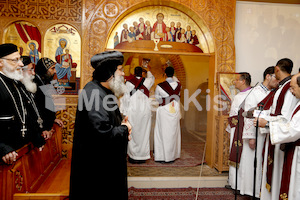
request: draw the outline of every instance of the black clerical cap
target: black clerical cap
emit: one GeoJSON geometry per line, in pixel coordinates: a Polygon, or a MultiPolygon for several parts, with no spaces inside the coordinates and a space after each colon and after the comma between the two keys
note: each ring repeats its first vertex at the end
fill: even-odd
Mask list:
{"type": "Polygon", "coordinates": [[[121,52],[117,51],[107,51],[94,55],[91,59],[91,64],[92,66],[95,70],[93,74],[93,78],[101,82],[105,82],[114,74],[117,69],[117,66],[122,65],[124,60],[123,54],[121,52]]]}
{"type": "Polygon", "coordinates": [[[39,60],[36,66],[35,71],[38,75],[42,76],[46,74],[47,74],[48,69],[54,65],[55,63],[54,61],[49,58],[45,57],[40,59],[39,60]]]}
{"type": "Polygon", "coordinates": [[[21,56],[22,60],[22,61],[24,65],[25,66],[30,65],[28,64],[32,63],[30,57],[28,56],[21,56]]]}
{"type": "Polygon", "coordinates": [[[0,47],[0,58],[4,57],[11,54],[15,52],[18,52],[18,47],[15,45],[11,43],[4,43],[6,44],[1,44],[0,47]]]}

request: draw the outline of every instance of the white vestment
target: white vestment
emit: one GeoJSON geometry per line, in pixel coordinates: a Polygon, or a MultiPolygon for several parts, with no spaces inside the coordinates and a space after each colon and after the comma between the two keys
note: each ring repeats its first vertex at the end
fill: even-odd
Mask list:
{"type": "MultiPolygon", "coordinates": [[[[150,147],[149,140],[150,142],[151,119],[151,106],[149,98],[142,92],[138,90],[130,97],[130,92],[136,87],[130,82],[126,81],[127,91],[124,95],[122,102],[124,103],[121,110],[123,114],[128,116],[129,123],[133,126],[132,127],[131,139],[128,143],[128,156],[135,160],[143,160],[150,159],[150,147]]],[[[155,78],[149,70],[143,84],[149,91],[154,83],[155,78]]],[[[142,77],[136,77],[139,79],[142,77]]]]}
{"type": "MultiPolygon", "coordinates": [[[[230,117],[238,115],[238,111],[239,111],[241,105],[251,90],[248,90],[244,92],[240,92],[236,95],[235,96],[232,102],[229,117],[230,117]]],[[[234,189],[235,189],[236,175],[236,167],[229,165],[229,178],[228,182],[230,186],[234,189]]],[[[231,153],[231,148],[234,137],[235,127],[231,128],[230,129],[230,151],[231,153]]],[[[239,189],[239,179],[238,182],[237,189],[239,189]]]]}
{"type": "MultiPolygon", "coordinates": [[[[180,158],[181,148],[181,136],[180,121],[181,117],[180,108],[180,98],[178,101],[174,100],[167,104],[163,106],[158,106],[156,113],[156,122],[154,132],[154,155],[155,161],[163,161],[168,162],[173,161],[178,158],[180,158]]],[[[164,90],[158,85],[155,91],[155,96],[157,100],[164,98],[169,97],[168,93],[164,90]]],[[[166,78],[172,88],[175,89],[179,83],[171,78],[166,78]]]]}
{"type": "MultiPolygon", "coordinates": [[[[300,111],[299,111],[292,117],[293,118],[288,120],[281,116],[273,117],[271,122],[270,120],[270,132],[275,134],[271,134],[270,138],[272,144],[278,144],[294,142],[300,139],[300,122],[299,124],[300,116],[300,111]]],[[[291,170],[290,183],[286,183],[284,184],[289,184],[289,188],[288,197],[289,200],[299,200],[300,198],[300,146],[296,146],[295,148],[291,170]]],[[[300,105],[299,101],[292,112],[294,114],[294,110],[300,105]]],[[[277,200],[280,197],[278,196],[277,200]]],[[[274,196],[273,199],[275,199],[274,196]]]]}
{"type": "MultiPolygon", "coordinates": [[[[280,150],[280,145],[275,145],[274,153],[273,168],[271,188],[271,192],[269,192],[266,186],[267,184],[267,174],[268,154],[269,138],[269,134],[274,134],[271,132],[266,135],[265,150],[263,168],[263,173],[261,189],[261,199],[266,200],[270,200],[277,199],[279,198],[281,179],[282,170],[284,157],[284,152],[280,150]]],[[[282,104],[281,116],[287,120],[290,119],[293,110],[295,106],[298,101],[292,94],[289,89],[285,94],[283,106],[282,104]]],[[[276,92],[274,96],[273,103],[270,109],[270,113],[274,115],[276,107],[278,99],[278,98],[282,90],[282,89],[290,80],[284,83],[276,92]]],[[[270,116],[269,119],[271,122],[273,117],[270,116]]]]}
{"type": "MultiPolygon", "coordinates": [[[[240,191],[240,194],[244,195],[248,195],[253,196],[253,188],[254,168],[254,164],[255,150],[252,150],[249,146],[249,139],[256,139],[256,128],[253,123],[254,119],[244,118],[243,141],[243,149],[240,162],[239,169],[239,179],[238,183],[240,191]]],[[[265,134],[260,134],[260,129],[258,130],[257,149],[257,159],[256,178],[255,197],[259,198],[261,182],[262,174],[262,152],[265,138],[265,134]]],[[[259,102],[260,102],[268,95],[269,91],[266,87],[261,84],[254,88],[245,101],[244,111],[247,111],[257,106],[259,102]]]]}

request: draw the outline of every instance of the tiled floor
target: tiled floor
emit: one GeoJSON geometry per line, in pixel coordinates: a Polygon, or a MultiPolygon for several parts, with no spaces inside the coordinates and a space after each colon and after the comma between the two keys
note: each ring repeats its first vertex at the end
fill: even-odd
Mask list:
{"type": "MultiPolygon", "coordinates": [[[[131,177],[179,177],[198,176],[200,175],[201,165],[193,167],[137,167],[128,167],[128,176],[131,177]]],[[[201,142],[205,141],[206,134],[193,131],[184,131],[183,129],[182,134],[182,143],[192,141],[197,141],[201,142]]],[[[202,170],[202,175],[200,176],[228,176],[228,172],[219,173],[216,169],[212,168],[211,169],[208,165],[204,164],[202,170]]]]}

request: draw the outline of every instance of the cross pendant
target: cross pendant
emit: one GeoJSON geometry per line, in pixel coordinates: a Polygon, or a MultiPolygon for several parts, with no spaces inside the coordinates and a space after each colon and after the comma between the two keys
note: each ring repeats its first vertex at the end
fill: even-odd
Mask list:
{"type": "Polygon", "coordinates": [[[38,123],[40,128],[42,129],[43,127],[43,121],[39,116],[37,121],[38,123]]]}
{"type": "Polygon", "coordinates": [[[25,131],[27,131],[27,130],[24,124],[23,125],[23,126],[21,130],[22,134],[22,137],[25,137],[25,131]]]}

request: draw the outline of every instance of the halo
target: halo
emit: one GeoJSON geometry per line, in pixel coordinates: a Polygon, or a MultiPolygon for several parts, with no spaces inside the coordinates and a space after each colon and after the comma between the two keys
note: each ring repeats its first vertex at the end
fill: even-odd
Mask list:
{"type": "Polygon", "coordinates": [[[71,44],[71,41],[68,36],[60,36],[62,37],[57,37],[55,43],[55,45],[58,45],[55,47],[59,47],[60,46],[59,41],[60,39],[64,39],[67,40],[67,43],[65,48],[70,48],[71,44]]]}
{"type": "Polygon", "coordinates": [[[35,44],[35,47],[38,51],[39,46],[38,42],[35,40],[30,40],[26,43],[27,45],[27,50],[31,51],[29,50],[31,50],[29,46],[32,42],[33,43],[35,44]]]}
{"type": "MultiPolygon", "coordinates": [[[[164,20],[163,18],[164,23],[168,22],[169,20],[168,12],[163,8],[159,8],[159,9],[154,10],[152,16],[152,20],[155,22],[153,22],[154,24],[157,20],[156,18],[157,14],[162,13],[164,16],[164,20]]],[[[152,26],[154,25],[152,24],[151,24],[152,26]]]]}

